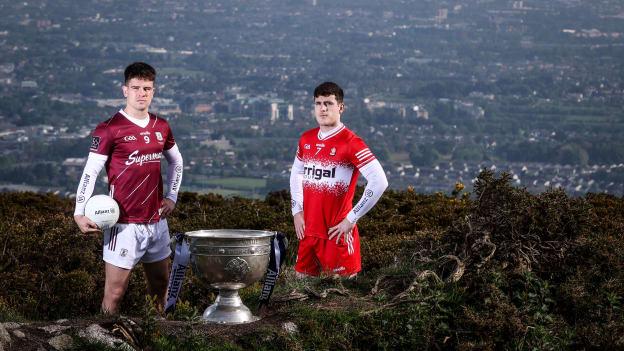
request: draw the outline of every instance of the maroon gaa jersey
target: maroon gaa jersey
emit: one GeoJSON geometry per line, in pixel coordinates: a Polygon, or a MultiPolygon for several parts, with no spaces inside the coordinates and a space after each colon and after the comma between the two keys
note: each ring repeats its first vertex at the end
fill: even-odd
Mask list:
{"type": "Polygon", "coordinates": [[[176,144],[168,123],[163,119],[150,113],[148,126],[143,128],[126,118],[120,111],[111,118],[99,124],[93,132],[90,151],[99,154],[108,156],[105,166],[107,172],[110,195],[118,202],[120,209],[119,223],[150,223],[157,222],[160,218],[159,210],[163,196],[163,182],[161,174],[161,159],[163,151],[171,148],[176,144]]]}

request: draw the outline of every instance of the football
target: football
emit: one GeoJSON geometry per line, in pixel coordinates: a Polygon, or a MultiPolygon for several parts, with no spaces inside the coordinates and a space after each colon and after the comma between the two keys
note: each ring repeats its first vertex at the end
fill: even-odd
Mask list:
{"type": "Polygon", "coordinates": [[[86,202],[85,211],[85,216],[86,216],[98,225],[98,227],[102,230],[108,229],[116,224],[119,218],[120,211],[117,202],[111,197],[107,195],[94,195],[86,202]]]}

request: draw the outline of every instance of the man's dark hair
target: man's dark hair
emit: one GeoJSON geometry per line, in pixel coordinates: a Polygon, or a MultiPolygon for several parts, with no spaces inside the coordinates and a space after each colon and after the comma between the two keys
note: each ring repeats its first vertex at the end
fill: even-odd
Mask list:
{"type": "Polygon", "coordinates": [[[146,63],[142,62],[134,62],[126,67],[124,72],[125,82],[126,85],[131,79],[136,78],[141,79],[149,81],[155,81],[156,76],[156,72],[154,68],[150,65],[146,63]]]}
{"type": "Polygon", "coordinates": [[[335,83],[331,82],[324,82],[315,88],[314,93],[314,98],[321,96],[328,96],[335,95],[336,101],[339,103],[343,103],[344,95],[342,88],[335,83]]]}

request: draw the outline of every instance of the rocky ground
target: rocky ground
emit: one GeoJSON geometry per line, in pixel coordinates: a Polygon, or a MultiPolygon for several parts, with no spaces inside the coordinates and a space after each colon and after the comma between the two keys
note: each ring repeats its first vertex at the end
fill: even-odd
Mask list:
{"type": "MultiPolygon", "coordinates": [[[[123,350],[145,350],[144,341],[145,334],[142,327],[144,321],[138,318],[119,317],[117,318],[105,317],[85,319],[65,319],[49,322],[12,322],[0,323],[0,351],[17,350],[21,351],[62,350],[76,350],[85,345],[101,344],[113,348],[123,350]]],[[[293,333],[297,332],[297,326],[292,322],[285,321],[279,316],[269,316],[261,320],[253,323],[237,325],[223,325],[194,322],[161,320],[155,322],[159,332],[165,335],[177,337],[183,337],[191,333],[200,334],[207,339],[235,340],[239,336],[251,333],[260,328],[281,328],[286,332],[293,333]]]]}
{"type": "Polygon", "coordinates": [[[35,351],[46,350],[66,350],[75,349],[79,343],[86,341],[129,350],[137,349],[135,338],[138,330],[138,323],[131,319],[127,318],[114,319],[110,318],[94,318],[92,319],[76,319],[72,320],[64,319],[51,322],[9,322],[0,324],[0,351],[9,350],[31,350],[35,351]]]}

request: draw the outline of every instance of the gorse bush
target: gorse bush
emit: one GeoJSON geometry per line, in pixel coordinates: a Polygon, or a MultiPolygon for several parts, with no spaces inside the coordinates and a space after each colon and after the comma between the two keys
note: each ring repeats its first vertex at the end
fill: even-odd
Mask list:
{"type": "MultiPolygon", "coordinates": [[[[373,210],[358,223],[362,237],[363,273],[354,281],[345,281],[332,288],[333,281],[320,280],[304,284],[282,277],[274,293],[276,297],[313,289],[342,292],[315,303],[281,302],[275,307],[298,324],[301,332],[291,335],[279,330],[264,330],[254,337],[242,335],[234,346],[229,339],[220,344],[207,343],[198,336],[182,340],[180,345],[201,345],[205,348],[260,348],[259,340],[271,340],[271,344],[291,349],[333,348],[350,349],[624,349],[624,199],[608,195],[591,194],[578,198],[567,196],[562,190],[552,189],[536,195],[510,185],[510,175],[483,171],[478,177],[472,194],[465,193],[460,183],[450,194],[421,195],[411,191],[388,191],[373,210]]],[[[103,287],[103,265],[101,261],[101,237],[81,235],[73,221],[73,202],[56,196],[27,193],[0,193],[0,316],[3,320],[63,318],[98,314],[103,287]]],[[[205,229],[230,228],[283,231],[291,242],[286,265],[294,264],[298,244],[293,228],[288,191],[270,193],[264,201],[187,193],[180,194],[176,211],[169,221],[171,233],[205,229]]],[[[192,322],[217,295],[189,272],[182,292],[180,310],[169,317],[192,322]]],[[[122,306],[125,313],[138,316],[144,315],[145,303],[142,269],[137,267],[122,306]]],[[[242,291],[243,298],[251,308],[256,302],[260,288],[257,284],[242,291]]],[[[166,335],[157,334],[154,345],[164,349],[174,349],[177,341],[166,335]]]]}

